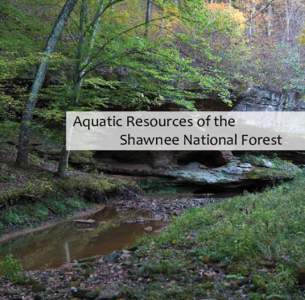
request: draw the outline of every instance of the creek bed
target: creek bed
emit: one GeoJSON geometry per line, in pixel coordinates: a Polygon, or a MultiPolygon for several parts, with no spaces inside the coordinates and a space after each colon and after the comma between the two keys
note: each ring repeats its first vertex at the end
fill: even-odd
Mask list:
{"type": "Polygon", "coordinates": [[[98,212],[85,218],[92,221],[77,222],[72,220],[61,222],[47,228],[40,230],[31,232],[8,240],[0,244],[0,260],[6,255],[11,254],[21,262],[25,270],[40,270],[60,267],[61,265],[85,258],[100,255],[107,255],[115,250],[119,250],[131,247],[135,243],[137,239],[144,235],[147,230],[152,231],[159,230],[164,224],[160,221],[151,220],[145,211],[135,211],[117,212],[114,208],[106,207],[98,212]]]}
{"type": "Polygon", "coordinates": [[[147,232],[153,232],[158,231],[167,224],[171,217],[179,215],[187,209],[204,206],[221,201],[241,193],[238,189],[226,191],[218,191],[218,193],[207,193],[201,190],[192,190],[193,186],[172,186],[169,182],[157,181],[144,182],[148,194],[138,199],[134,197],[119,199],[113,204],[116,208],[108,206],[88,216],[78,223],[74,220],[63,221],[47,227],[43,227],[38,230],[29,231],[25,234],[10,237],[0,243],[0,260],[5,256],[11,254],[21,262],[25,270],[42,270],[59,267],[67,263],[78,261],[90,257],[106,255],[114,251],[129,248],[135,244],[137,240],[147,232]]]}

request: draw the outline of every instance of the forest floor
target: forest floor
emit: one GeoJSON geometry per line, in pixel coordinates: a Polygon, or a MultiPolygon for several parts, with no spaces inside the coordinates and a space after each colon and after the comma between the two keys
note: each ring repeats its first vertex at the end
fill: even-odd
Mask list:
{"type": "Polygon", "coordinates": [[[305,267],[304,252],[305,246],[304,219],[305,207],[304,194],[305,178],[302,176],[292,181],[260,193],[248,194],[231,198],[226,201],[188,210],[180,216],[173,219],[170,225],[157,236],[152,235],[144,238],[132,249],[114,252],[106,256],[63,266],[62,268],[51,270],[26,272],[21,278],[17,278],[14,282],[2,279],[0,285],[1,299],[173,299],[267,299],[271,300],[282,299],[305,299],[305,267]]]}

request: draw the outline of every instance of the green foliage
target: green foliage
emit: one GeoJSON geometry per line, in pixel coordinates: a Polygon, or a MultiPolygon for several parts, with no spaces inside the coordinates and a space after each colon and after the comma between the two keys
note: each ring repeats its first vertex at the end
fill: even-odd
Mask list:
{"type": "MultiPolygon", "coordinates": [[[[245,51],[243,56],[244,60],[242,64],[238,66],[241,81],[263,86],[274,90],[293,91],[304,93],[304,82],[305,78],[304,63],[301,52],[298,46],[293,46],[289,43],[283,43],[275,44],[272,48],[272,52],[268,47],[258,47],[254,50],[250,51],[245,51]]],[[[235,58],[239,59],[240,55],[235,58]]]]}
{"type": "MultiPolygon", "coordinates": [[[[0,90],[0,120],[10,119],[12,120],[16,118],[16,113],[19,112],[19,114],[22,110],[22,108],[19,101],[17,101],[11,96],[7,95],[0,90]]],[[[1,90],[1,85],[0,88],[1,90]]]]}
{"type": "Polygon", "coordinates": [[[18,283],[18,282],[22,280],[23,277],[22,272],[23,269],[22,266],[18,260],[14,259],[11,255],[6,255],[0,262],[0,275],[9,280],[12,282],[18,283]]]}
{"type": "Polygon", "coordinates": [[[52,213],[56,214],[54,215],[64,216],[76,210],[78,210],[86,208],[90,205],[84,201],[85,200],[77,196],[73,197],[70,197],[63,199],[62,196],[51,198],[48,201],[47,206],[52,213]]]}
{"type": "MultiPolygon", "coordinates": [[[[305,210],[304,197],[304,188],[305,180],[303,176],[291,182],[266,191],[262,193],[239,196],[225,202],[211,205],[205,208],[190,210],[180,217],[176,218],[172,224],[157,237],[150,238],[140,245],[137,251],[140,266],[144,262],[144,268],[147,272],[146,275],[153,279],[149,283],[132,291],[132,296],[137,295],[140,289],[144,294],[136,299],[150,299],[149,295],[153,292],[157,293],[155,286],[161,286],[173,280],[181,287],[187,288],[190,283],[193,289],[188,296],[193,298],[200,290],[201,296],[206,295],[213,298],[224,297],[225,299],[230,295],[238,298],[238,293],[234,294],[234,284],[238,284],[251,299],[273,299],[278,296],[282,299],[302,299],[302,292],[299,285],[303,282],[304,277],[303,270],[305,261],[303,251],[305,246],[304,217],[305,210]],[[202,287],[196,279],[200,270],[208,274],[226,273],[225,277],[218,275],[211,276],[212,283],[207,294],[201,290],[202,287]],[[159,272],[167,272],[167,267],[159,270],[159,266],[167,266],[170,256],[177,261],[185,262],[178,272],[169,272],[166,278],[153,275],[159,272]],[[157,260],[156,269],[148,268],[157,260]]],[[[181,299],[183,294],[182,289],[175,298],[171,296],[169,299],[181,299]]],[[[166,291],[159,291],[160,299],[165,299],[166,291]]]]}
{"type": "Polygon", "coordinates": [[[101,178],[97,176],[85,176],[71,177],[58,181],[58,185],[64,192],[71,193],[83,193],[87,194],[96,193],[100,193],[105,195],[109,193],[117,191],[123,184],[119,181],[115,182],[105,177],[101,178]]]}
{"type": "Polygon", "coordinates": [[[74,211],[90,207],[90,204],[85,201],[81,198],[77,196],[71,197],[67,197],[62,194],[55,194],[45,198],[40,201],[35,203],[25,204],[19,204],[8,208],[0,212],[0,226],[2,230],[10,226],[16,226],[31,225],[48,220],[51,216],[66,216],[70,214],[74,211]]]}
{"type": "MultiPolygon", "coordinates": [[[[275,52],[277,57],[278,64],[277,62],[277,71],[273,70],[274,77],[272,84],[277,85],[283,84],[282,89],[288,91],[292,91],[292,90],[300,92],[305,94],[304,80],[305,82],[305,73],[304,71],[305,65],[301,55],[300,50],[296,47],[291,47],[291,45],[279,44],[275,52]]],[[[267,68],[267,72],[269,71],[267,68]]]]}
{"type": "Polygon", "coordinates": [[[2,25],[0,29],[0,40],[1,48],[6,51],[20,51],[22,54],[22,51],[25,55],[40,45],[32,39],[32,34],[40,32],[44,34],[46,33],[48,28],[40,25],[38,18],[33,15],[27,14],[21,8],[11,3],[7,2],[1,2],[0,6],[2,25]]]}
{"type": "MultiPolygon", "coordinates": [[[[91,49],[90,42],[91,30],[86,31],[84,46],[80,50],[81,61],[78,61],[75,37],[79,37],[79,21],[80,5],[76,7],[75,11],[67,25],[61,41],[57,46],[57,52],[52,55],[47,78],[40,95],[40,106],[34,111],[36,121],[40,128],[55,128],[59,137],[66,110],[70,109],[85,110],[101,110],[105,109],[128,110],[149,110],[166,102],[173,102],[190,110],[195,110],[194,101],[216,96],[229,105],[231,71],[227,73],[223,71],[222,65],[224,58],[238,48],[234,42],[240,35],[241,29],[234,10],[212,10],[198,1],[186,1],[179,7],[168,1],[158,1],[159,9],[155,9],[154,18],[167,17],[163,20],[152,20],[149,28],[150,34],[148,38],[143,37],[143,7],[138,0],[129,0],[105,11],[101,19],[101,30],[97,32],[95,46],[91,49]],[[74,104],[75,92],[73,85],[77,63],[86,68],[86,75],[78,104],[74,104]],[[214,41],[217,31],[217,39],[225,38],[228,42],[224,48],[214,41]]],[[[44,44],[63,1],[55,3],[49,0],[44,0],[39,2],[19,0],[15,3],[0,3],[1,19],[4,25],[0,27],[1,58],[0,63],[0,120],[15,120],[20,118],[37,65],[40,60],[44,44]]],[[[93,19],[97,8],[95,1],[90,1],[86,23],[87,27],[93,19]]]]}
{"type": "Polygon", "coordinates": [[[0,125],[0,142],[3,143],[4,143],[10,140],[11,139],[17,139],[18,135],[19,124],[15,122],[9,121],[5,121],[7,122],[1,122],[0,125]]]}
{"type": "Polygon", "coordinates": [[[180,271],[184,266],[182,262],[180,261],[174,260],[164,259],[160,261],[150,261],[146,264],[144,264],[140,270],[140,271],[139,275],[150,276],[154,274],[173,275],[180,271]]]}
{"type": "Polygon", "coordinates": [[[17,187],[13,187],[7,190],[2,192],[0,195],[0,203],[5,204],[19,202],[17,201],[23,198],[25,199],[38,200],[42,198],[46,195],[51,193],[55,191],[55,189],[54,185],[51,181],[46,178],[42,179],[36,179],[28,181],[25,185],[17,187]]]}
{"type": "Polygon", "coordinates": [[[19,0],[17,4],[10,1],[0,2],[0,20],[1,18],[0,35],[1,54],[0,63],[0,120],[5,120],[9,119],[14,120],[22,112],[23,106],[22,100],[26,93],[25,89],[20,79],[26,79],[33,76],[32,74],[38,61],[40,56],[38,52],[43,47],[44,41],[44,37],[48,35],[49,29],[49,25],[41,26],[41,19],[33,12],[28,12],[27,7],[28,3],[23,3],[19,0]]]}
{"type": "Polygon", "coordinates": [[[112,44],[102,53],[103,57],[103,68],[99,70],[104,73],[104,77],[110,77],[109,81],[96,76],[94,69],[90,76],[85,81],[80,104],[77,108],[82,110],[111,108],[139,110],[146,110],[153,106],[158,106],[162,104],[166,101],[174,102],[189,109],[194,109],[193,101],[204,98],[208,98],[209,95],[214,94],[218,95],[224,101],[228,101],[229,94],[228,92],[229,84],[222,73],[215,68],[210,70],[208,74],[204,74],[199,68],[194,67],[192,59],[184,57],[175,46],[168,41],[158,42],[158,43],[146,41],[138,37],[129,37],[129,41],[125,39],[121,39],[112,44]],[[116,57],[112,56],[114,51],[116,51],[116,57]]]}
{"type": "Polygon", "coordinates": [[[38,221],[42,221],[47,219],[49,215],[66,215],[77,209],[85,208],[84,198],[91,202],[103,199],[108,195],[117,191],[124,186],[123,182],[117,181],[115,182],[106,178],[102,178],[91,176],[82,176],[74,178],[69,178],[58,180],[52,180],[48,178],[36,179],[29,180],[24,186],[12,187],[0,193],[0,202],[8,207],[0,213],[0,224],[5,226],[10,225],[21,225],[29,223],[33,220],[38,221]],[[31,203],[23,205],[21,203],[25,200],[31,201],[31,203]]]}

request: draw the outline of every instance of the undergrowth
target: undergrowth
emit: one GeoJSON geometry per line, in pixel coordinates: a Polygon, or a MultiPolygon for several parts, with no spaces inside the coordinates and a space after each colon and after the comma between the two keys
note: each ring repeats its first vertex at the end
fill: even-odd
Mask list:
{"type": "Polygon", "coordinates": [[[10,226],[14,226],[33,225],[47,220],[53,217],[66,216],[72,213],[73,211],[87,208],[91,206],[91,204],[83,199],[79,197],[69,197],[63,198],[59,196],[53,196],[34,203],[29,203],[25,204],[15,205],[4,210],[0,211],[0,232],[6,228],[10,226]]]}
{"type": "Polygon", "coordinates": [[[0,276],[1,276],[12,282],[18,283],[22,281],[24,277],[23,273],[23,269],[21,263],[12,256],[10,255],[6,255],[0,262],[0,276]]]}
{"type": "Polygon", "coordinates": [[[230,200],[203,208],[189,210],[183,216],[176,218],[168,228],[157,237],[148,238],[141,243],[137,251],[136,272],[135,278],[141,277],[143,283],[132,289],[127,289],[127,293],[131,299],[199,299],[203,298],[224,299],[267,299],[305,299],[304,293],[305,285],[305,257],[304,253],[305,245],[305,200],[304,196],[305,178],[301,177],[291,182],[268,190],[262,193],[251,194],[235,197],[230,200]]]}

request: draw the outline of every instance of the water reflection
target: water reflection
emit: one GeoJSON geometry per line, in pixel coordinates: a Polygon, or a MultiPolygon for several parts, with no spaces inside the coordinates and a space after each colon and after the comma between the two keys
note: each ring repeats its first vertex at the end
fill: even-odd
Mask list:
{"type": "Polygon", "coordinates": [[[154,230],[161,228],[162,224],[157,221],[141,223],[134,221],[142,215],[138,212],[131,212],[124,214],[119,214],[113,209],[107,208],[90,217],[96,221],[93,225],[82,225],[72,221],[60,223],[54,226],[41,231],[30,233],[12,240],[0,245],[0,258],[8,254],[11,254],[21,261],[26,270],[30,270],[57,267],[65,263],[82,258],[98,255],[104,255],[110,253],[115,250],[122,249],[132,245],[145,232],[144,228],[151,225],[154,230]]]}

